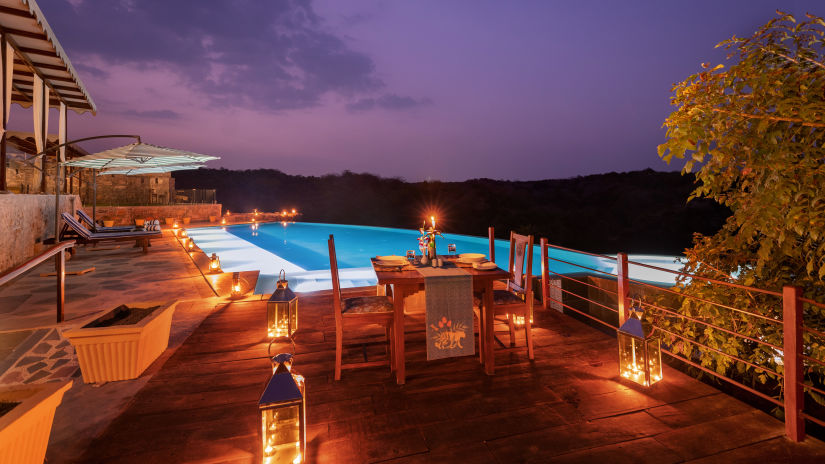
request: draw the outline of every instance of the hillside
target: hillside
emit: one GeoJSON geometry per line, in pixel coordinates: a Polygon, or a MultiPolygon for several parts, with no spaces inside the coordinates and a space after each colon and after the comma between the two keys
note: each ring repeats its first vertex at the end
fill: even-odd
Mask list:
{"type": "Polygon", "coordinates": [[[399,179],[347,172],[319,177],[295,176],[268,169],[236,171],[219,169],[174,172],[176,188],[215,188],[219,202],[231,211],[272,211],[295,208],[301,211],[305,221],[416,228],[432,206],[439,212],[439,223],[445,231],[484,236],[488,226],[493,224],[500,238],[506,238],[510,229],[546,237],[554,244],[595,252],[625,251],[632,253],[679,254],[690,245],[693,232],[710,234],[718,230],[729,213],[727,209],[706,200],[686,202],[694,180],[693,176],[683,176],[677,172],[638,171],[536,181],[508,181],[477,179],[460,182],[406,182],[399,179]]]}

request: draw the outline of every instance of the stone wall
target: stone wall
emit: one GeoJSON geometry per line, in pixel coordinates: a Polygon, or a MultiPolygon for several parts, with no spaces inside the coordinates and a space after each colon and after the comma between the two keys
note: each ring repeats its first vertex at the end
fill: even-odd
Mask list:
{"type": "MultiPolygon", "coordinates": [[[[203,222],[208,221],[209,216],[221,217],[222,204],[180,204],[178,205],[120,206],[97,206],[96,220],[114,220],[116,225],[133,225],[135,219],[158,219],[163,223],[166,218],[174,218],[181,221],[184,217],[190,217],[192,222],[203,222]]],[[[93,210],[87,206],[86,211],[90,216],[93,210]]]]}
{"type": "MultiPolygon", "coordinates": [[[[168,172],[163,174],[129,176],[123,175],[97,175],[97,205],[165,205],[174,199],[174,180],[168,172]]],[[[84,204],[92,204],[94,192],[92,179],[87,175],[87,181],[83,183],[81,194],[84,204]]]]}
{"type": "MultiPolygon", "coordinates": [[[[20,264],[43,250],[43,241],[54,237],[54,208],[55,200],[54,195],[0,194],[0,272],[20,264]]],[[[81,207],[80,199],[74,195],[69,196],[61,196],[60,212],[69,212],[81,207]]]]}

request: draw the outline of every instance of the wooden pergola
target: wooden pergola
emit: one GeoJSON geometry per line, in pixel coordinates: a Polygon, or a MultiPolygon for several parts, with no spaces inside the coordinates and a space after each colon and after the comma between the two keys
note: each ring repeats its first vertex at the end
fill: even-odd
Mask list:
{"type": "MultiPolygon", "coordinates": [[[[6,190],[6,132],[11,104],[16,103],[24,107],[33,109],[34,153],[41,153],[47,149],[48,127],[48,109],[58,107],[60,114],[58,133],[58,144],[66,142],[66,121],[68,108],[79,114],[87,112],[96,113],[96,107],[39,8],[34,0],[0,0],[0,90],[2,107],[0,121],[0,191],[6,190]]],[[[33,160],[40,171],[40,191],[45,194],[45,174],[43,170],[43,155],[33,160]]],[[[58,154],[60,161],[66,161],[66,147],[61,147],[58,154]]]]}

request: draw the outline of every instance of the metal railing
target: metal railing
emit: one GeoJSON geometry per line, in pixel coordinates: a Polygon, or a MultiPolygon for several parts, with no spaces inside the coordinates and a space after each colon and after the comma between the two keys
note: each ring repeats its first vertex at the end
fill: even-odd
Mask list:
{"type": "Polygon", "coordinates": [[[786,434],[793,441],[802,441],[805,436],[805,419],[825,428],[825,421],[806,412],[804,398],[805,390],[825,396],[825,389],[804,382],[804,366],[814,364],[825,367],[825,360],[806,355],[803,333],[807,333],[825,343],[825,332],[805,326],[803,320],[803,304],[825,310],[825,304],[802,297],[800,287],[785,286],[781,292],[763,289],[671,270],[647,264],[629,261],[625,253],[619,253],[615,257],[584,252],[549,244],[546,239],[540,239],[542,305],[546,310],[553,303],[613,330],[618,327],[572,305],[565,297],[574,298],[618,314],[618,326],[627,320],[630,303],[629,291],[632,284],[683,299],[689,298],[701,303],[712,305],[743,318],[755,318],[778,330],[764,335],[777,337],[781,330],[781,344],[769,342],[759,334],[753,337],[713,323],[700,316],[684,314],[662,305],[638,300],[640,304],[667,318],[691,322],[721,333],[772,349],[782,361],[782,373],[769,366],[759,364],[701,342],[684,333],[655,324],[655,330],[702,350],[706,350],[775,377],[782,392],[777,398],[678,354],[668,346],[662,346],[661,351],[679,361],[744,390],[768,402],[784,409],[786,434]],[[660,286],[630,278],[628,270],[629,264],[667,273],[680,278],[702,281],[710,285],[745,291],[777,299],[777,308],[781,304],[781,319],[660,286]],[[562,285],[555,286],[560,290],[561,299],[550,296],[550,279],[567,280],[615,296],[617,300],[615,308],[567,289],[562,285]],[[616,274],[549,256],[549,248],[593,256],[616,263],[616,274]],[[582,269],[583,273],[617,280],[617,292],[586,282],[581,278],[550,271],[550,261],[582,269]]]}
{"type": "Polygon", "coordinates": [[[64,321],[65,291],[65,251],[75,246],[75,240],[69,240],[61,242],[23,263],[7,271],[0,275],[0,286],[7,284],[48,259],[55,255],[55,264],[57,283],[56,306],[57,323],[64,321]]]}
{"type": "Polygon", "coordinates": [[[179,204],[214,203],[216,203],[216,189],[175,189],[174,198],[172,199],[172,203],[179,204]]]}

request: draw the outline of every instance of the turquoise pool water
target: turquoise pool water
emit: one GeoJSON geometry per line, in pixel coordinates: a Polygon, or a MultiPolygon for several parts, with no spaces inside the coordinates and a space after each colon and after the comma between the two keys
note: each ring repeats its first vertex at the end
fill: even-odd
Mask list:
{"type": "MultiPolygon", "coordinates": [[[[341,282],[344,287],[374,285],[377,281],[369,259],[377,255],[405,255],[406,250],[417,249],[418,230],[316,223],[260,223],[256,231],[250,224],[188,229],[188,234],[206,254],[217,253],[224,271],[261,270],[256,293],[271,293],[276,276],[281,268],[286,271],[291,287],[298,291],[318,290],[331,287],[327,241],[330,234],[334,235],[341,282]]],[[[488,253],[488,238],[445,233],[443,238],[437,238],[438,253],[447,253],[447,244],[455,244],[459,253],[488,253]]],[[[550,257],[610,273],[615,273],[615,261],[564,250],[551,249],[550,257]]],[[[660,284],[673,284],[673,275],[631,265],[630,272],[632,278],[660,284]]],[[[631,260],[676,270],[680,266],[673,256],[630,256],[631,260]]],[[[509,241],[496,240],[496,264],[505,269],[509,258],[509,241]]],[[[591,272],[573,265],[550,260],[550,270],[562,274],[591,272]]],[[[540,251],[537,245],[534,250],[533,275],[540,274],[540,251]]]]}

